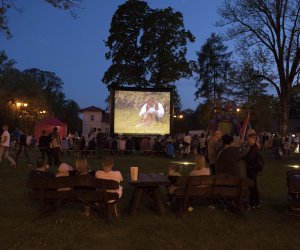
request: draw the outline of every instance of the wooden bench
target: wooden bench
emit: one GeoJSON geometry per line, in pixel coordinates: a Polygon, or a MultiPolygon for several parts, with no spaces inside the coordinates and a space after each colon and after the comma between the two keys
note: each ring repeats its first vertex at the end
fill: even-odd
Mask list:
{"type": "Polygon", "coordinates": [[[249,187],[253,186],[253,180],[245,177],[239,177],[227,175],[217,175],[215,176],[194,176],[182,177],[178,178],[175,187],[176,210],[177,216],[182,216],[188,205],[190,201],[199,199],[204,200],[211,202],[215,200],[222,200],[232,211],[239,212],[241,207],[241,201],[247,198],[249,194],[249,187]]]}
{"type": "Polygon", "coordinates": [[[119,198],[118,194],[114,192],[110,192],[107,190],[115,190],[119,188],[119,183],[112,180],[97,179],[88,175],[86,176],[73,176],[50,178],[46,178],[40,177],[36,178],[32,178],[27,181],[27,187],[30,188],[29,195],[30,199],[39,201],[40,205],[40,216],[46,215],[50,212],[56,210],[63,205],[69,202],[80,202],[100,212],[104,212],[106,222],[110,222],[113,214],[113,202],[108,202],[113,200],[117,202],[119,198]]]}

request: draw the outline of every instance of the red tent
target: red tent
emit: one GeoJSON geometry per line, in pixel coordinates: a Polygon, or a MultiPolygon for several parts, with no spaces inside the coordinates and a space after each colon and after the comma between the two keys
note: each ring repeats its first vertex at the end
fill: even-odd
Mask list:
{"type": "Polygon", "coordinates": [[[51,116],[47,118],[36,123],[34,131],[35,137],[38,140],[41,135],[42,135],[42,131],[45,130],[47,135],[51,133],[54,127],[56,127],[58,128],[58,132],[61,138],[67,136],[67,124],[59,120],[55,117],[53,116],[51,116]]]}

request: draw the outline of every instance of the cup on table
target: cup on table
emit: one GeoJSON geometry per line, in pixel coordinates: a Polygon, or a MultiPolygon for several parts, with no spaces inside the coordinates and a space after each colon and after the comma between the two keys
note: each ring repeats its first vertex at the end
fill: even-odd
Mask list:
{"type": "Polygon", "coordinates": [[[131,180],[133,181],[137,181],[138,179],[138,167],[134,166],[130,167],[131,180]]]}

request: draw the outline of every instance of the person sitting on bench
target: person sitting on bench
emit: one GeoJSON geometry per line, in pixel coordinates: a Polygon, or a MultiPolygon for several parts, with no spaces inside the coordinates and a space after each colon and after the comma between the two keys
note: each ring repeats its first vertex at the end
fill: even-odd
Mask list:
{"type": "MultiPolygon", "coordinates": [[[[113,170],[114,161],[112,157],[108,156],[107,156],[102,159],[102,166],[103,170],[99,170],[95,173],[95,177],[99,179],[110,180],[116,181],[119,183],[124,180],[123,179],[122,174],[118,171],[113,171],[112,168],[113,170]]],[[[115,204],[115,200],[111,200],[107,201],[110,203],[114,203],[114,212],[115,216],[119,216],[119,210],[116,203],[115,204]]],[[[122,189],[123,189],[121,185],[119,185],[119,189],[115,190],[107,190],[107,192],[114,192],[118,193],[120,199],[122,195],[122,189]]]]}
{"type": "Polygon", "coordinates": [[[55,175],[51,172],[48,172],[49,166],[48,164],[45,164],[44,159],[40,158],[38,158],[36,162],[36,167],[38,167],[34,170],[32,170],[29,172],[28,179],[32,178],[41,177],[53,178],[54,176],[55,175]]]}

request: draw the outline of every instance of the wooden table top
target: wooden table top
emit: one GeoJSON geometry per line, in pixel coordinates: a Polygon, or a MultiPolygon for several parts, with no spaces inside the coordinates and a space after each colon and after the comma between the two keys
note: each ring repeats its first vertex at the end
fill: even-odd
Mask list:
{"type": "Polygon", "coordinates": [[[137,186],[146,186],[144,187],[151,186],[169,185],[170,181],[167,176],[157,173],[138,173],[138,180],[136,181],[131,181],[130,173],[128,176],[128,182],[130,185],[137,186]]]}

